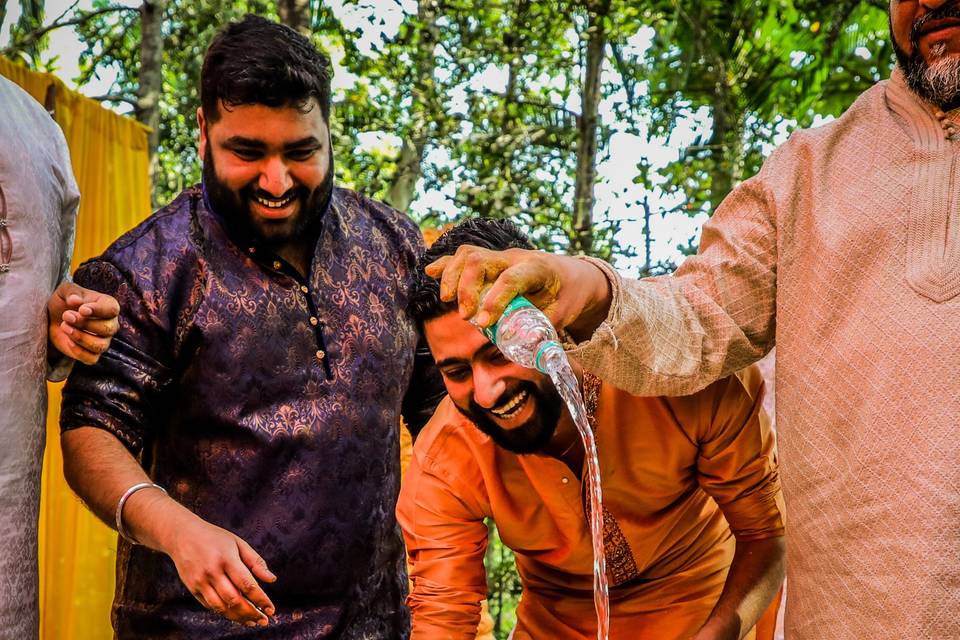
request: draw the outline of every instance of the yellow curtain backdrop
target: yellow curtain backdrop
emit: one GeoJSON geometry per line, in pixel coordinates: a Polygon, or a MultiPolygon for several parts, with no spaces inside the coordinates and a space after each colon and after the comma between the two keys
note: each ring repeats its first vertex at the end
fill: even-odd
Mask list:
{"type": "MultiPolygon", "coordinates": [[[[0,73],[22,87],[42,104],[53,109],[55,118],[64,131],[81,195],[73,267],[100,253],[117,237],[143,219],[150,211],[150,188],[148,174],[147,127],[105,109],[100,104],[66,88],[62,81],[51,75],[34,73],[0,56],[0,73]]],[[[58,423],[61,385],[50,385],[46,450],[42,480],[39,538],[41,637],[45,640],[96,640],[113,638],[109,617],[114,588],[116,534],[94,518],[70,490],[63,479],[58,423]]]]}

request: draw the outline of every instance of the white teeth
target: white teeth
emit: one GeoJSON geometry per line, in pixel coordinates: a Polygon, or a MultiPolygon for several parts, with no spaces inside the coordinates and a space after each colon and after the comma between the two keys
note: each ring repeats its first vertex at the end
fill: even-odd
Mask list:
{"type": "Polygon", "coordinates": [[[523,391],[518,394],[506,405],[499,409],[490,411],[495,415],[502,418],[509,418],[519,412],[527,398],[529,394],[527,391],[523,391]]]}
{"type": "Polygon", "coordinates": [[[266,199],[255,195],[255,200],[259,203],[269,208],[282,208],[294,200],[293,196],[285,199],[281,200],[266,199]]]}

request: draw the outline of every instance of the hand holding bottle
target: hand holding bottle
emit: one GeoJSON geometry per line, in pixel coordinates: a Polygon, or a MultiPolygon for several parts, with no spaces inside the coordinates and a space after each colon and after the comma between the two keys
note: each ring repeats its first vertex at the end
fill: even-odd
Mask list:
{"type": "Polygon", "coordinates": [[[506,358],[528,368],[534,368],[548,375],[554,373],[550,366],[555,363],[556,352],[563,353],[557,332],[547,317],[523,296],[517,296],[508,304],[501,317],[491,325],[481,329],[488,339],[497,346],[506,358]]]}
{"type": "Polygon", "coordinates": [[[540,251],[514,249],[495,251],[463,244],[453,256],[446,256],[427,266],[426,274],[440,280],[441,299],[445,301],[457,300],[461,317],[474,320],[478,326],[487,327],[500,317],[509,303],[518,296],[524,296],[545,313],[556,328],[569,332],[577,341],[587,339],[607,316],[611,300],[610,284],[601,269],[587,261],[568,256],[553,255],[540,251]],[[480,305],[481,292],[489,288],[480,305]]]}

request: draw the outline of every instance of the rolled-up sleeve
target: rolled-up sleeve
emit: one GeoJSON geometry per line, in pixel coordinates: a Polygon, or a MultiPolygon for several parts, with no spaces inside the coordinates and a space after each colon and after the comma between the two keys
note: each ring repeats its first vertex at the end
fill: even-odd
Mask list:
{"type": "Polygon", "coordinates": [[[113,338],[110,349],[102,355],[97,364],[90,366],[77,364],[71,373],[64,389],[60,422],[61,432],[89,425],[113,433],[131,452],[138,453],[154,429],[156,418],[165,412],[161,398],[171,379],[169,342],[139,291],[114,265],[102,260],[96,260],[84,264],[75,274],[74,280],[82,286],[112,295],[118,300],[121,310],[118,333],[113,338]]]}
{"type": "Polygon", "coordinates": [[[712,406],[701,406],[700,414],[703,418],[699,438],[698,478],[701,486],[719,505],[737,541],[760,540],[784,535],[786,517],[778,470],[775,437],[763,408],[763,379],[755,366],[713,384],[713,393],[701,394],[702,402],[712,406]]]}
{"type": "Polygon", "coordinates": [[[486,596],[487,589],[484,562],[488,531],[482,515],[475,506],[471,506],[467,493],[457,488],[457,479],[446,473],[431,459],[415,454],[402,486],[396,514],[406,541],[412,588],[407,600],[412,616],[412,640],[475,640],[481,613],[481,602],[486,596]]]}

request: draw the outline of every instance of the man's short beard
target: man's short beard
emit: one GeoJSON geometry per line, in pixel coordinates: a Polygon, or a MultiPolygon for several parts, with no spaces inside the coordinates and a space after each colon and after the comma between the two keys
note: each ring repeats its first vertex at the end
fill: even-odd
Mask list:
{"type": "Polygon", "coordinates": [[[319,230],[323,215],[331,199],[333,187],[333,165],[332,150],[329,164],[330,170],[320,185],[312,191],[299,186],[297,196],[301,202],[300,212],[294,227],[283,232],[273,233],[266,232],[255,224],[250,202],[257,188],[253,184],[245,186],[238,193],[232,190],[218,178],[210,146],[208,141],[202,168],[204,186],[211,205],[228,226],[239,231],[244,237],[258,239],[274,251],[296,239],[310,238],[316,236],[319,230]]]}
{"type": "Polygon", "coordinates": [[[906,81],[910,89],[923,100],[938,107],[944,111],[948,111],[960,106],[960,60],[957,56],[945,55],[945,46],[941,43],[935,44],[931,50],[934,60],[931,64],[926,61],[920,51],[918,40],[920,27],[931,21],[947,18],[960,18],[960,6],[956,3],[950,3],[930,12],[914,23],[911,35],[912,54],[907,54],[894,39],[891,23],[891,37],[899,64],[904,72],[906,81]]]}
{"type": "Polygon", "coordinates": [[[511,398],[521,391],[527,391],[530,395],[526,402],[535,402],[535,414],[524,424],[511,429],[504,429],[497,424],[487,411],[475,403],[471,397],[469,409],[455,405],[462,414],[469,419],[484,433],[491,437],[495,444],[506,450],[519,454],[527,454],[541,452],[552,438],[556,430],[564,405],[561,397],[549,379],[545,377],[541,385],[526,381],[508,392],[511,398]]]}

